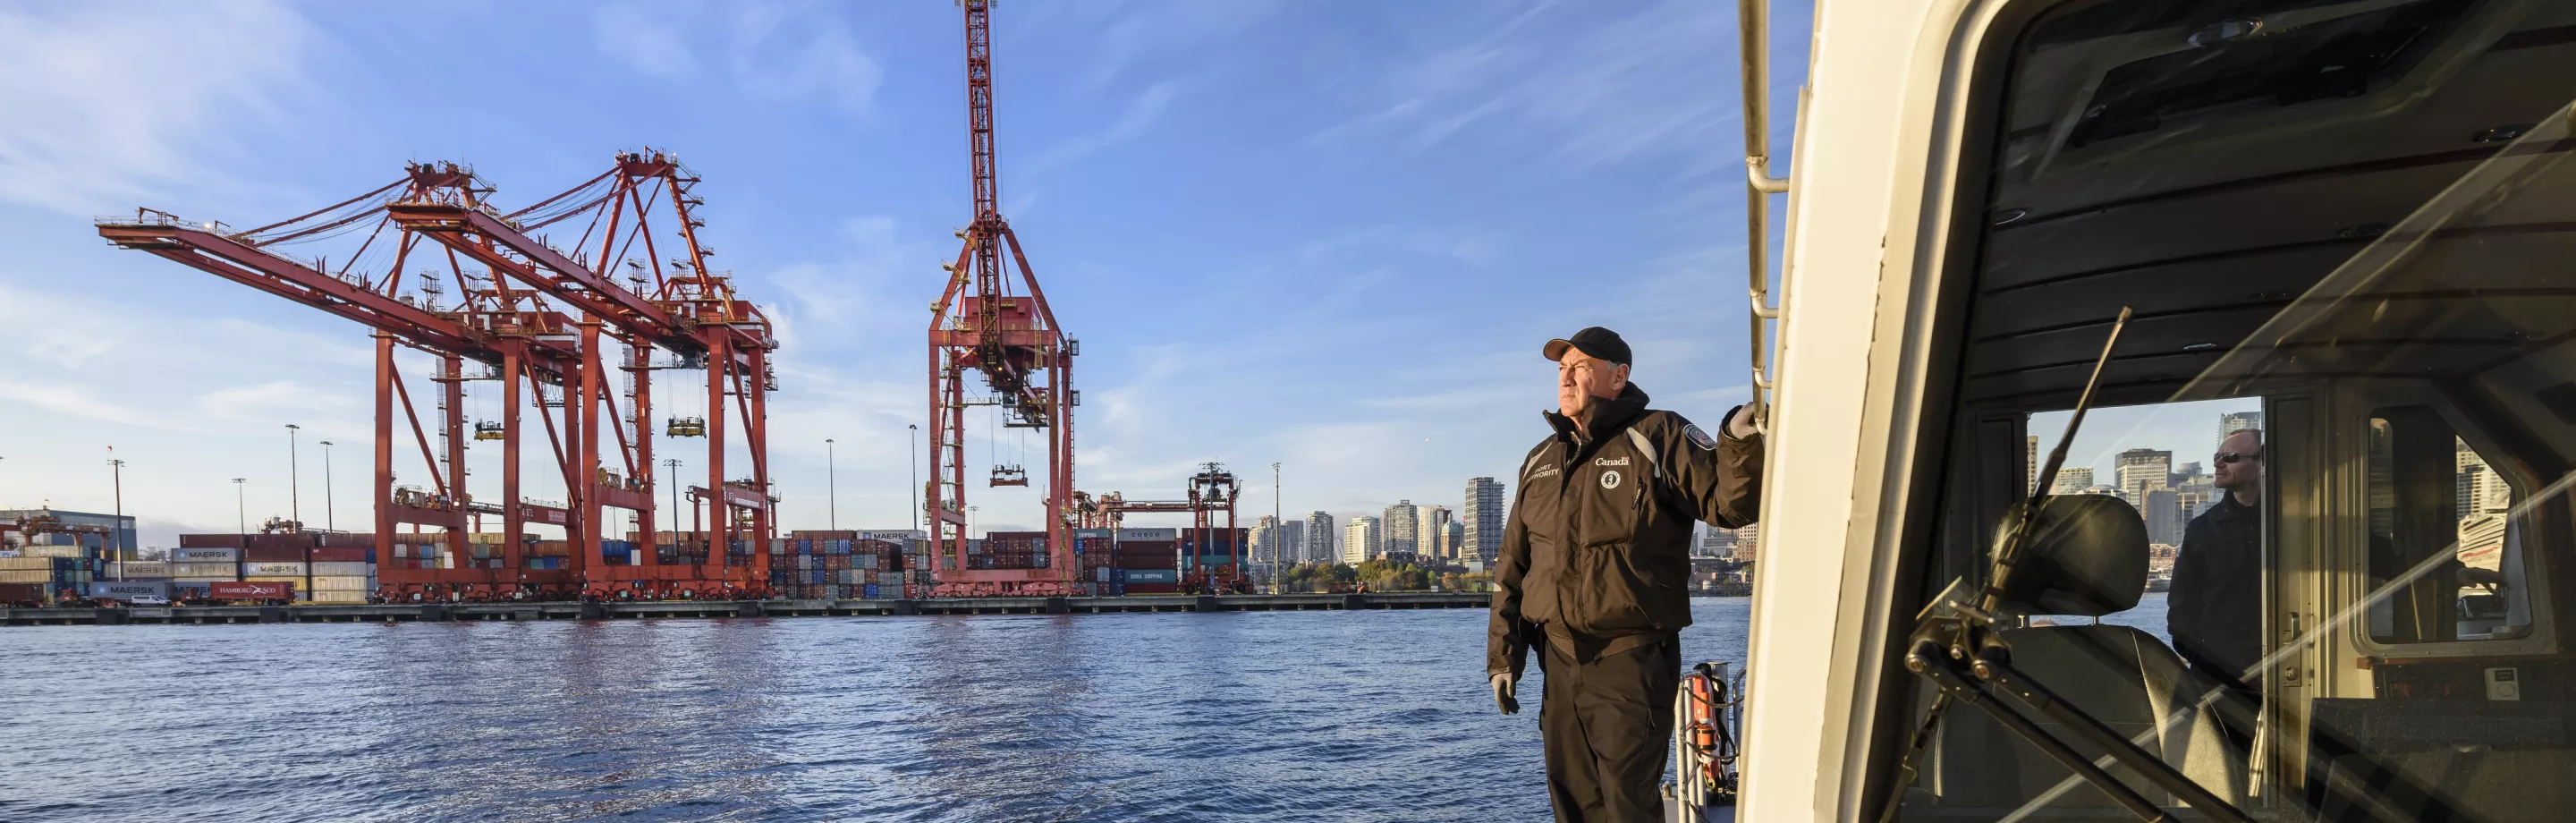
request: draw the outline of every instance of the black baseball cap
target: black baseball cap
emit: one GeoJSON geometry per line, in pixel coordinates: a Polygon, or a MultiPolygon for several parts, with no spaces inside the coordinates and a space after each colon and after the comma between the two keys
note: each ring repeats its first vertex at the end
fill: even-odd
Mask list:
{"type": "Polygon", "coordinates": [[[1551,361],[1559,361],[1569,347],[1579,350],[1591,357],[1622,365],[1632,365],[1630,348],[1616,332],[1598,326],[1584,328],[1568,338],[1553,339],[1547,343],[1543,351],[1546,358],[1551,361]]]}

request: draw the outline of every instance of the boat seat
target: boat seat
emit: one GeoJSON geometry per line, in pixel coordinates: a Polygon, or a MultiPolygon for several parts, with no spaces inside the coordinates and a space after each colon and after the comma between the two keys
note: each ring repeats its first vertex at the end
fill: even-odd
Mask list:
{"type": "MultiPolygon", "coordinates": [[[[2170,765],[2221,799],[2240,804],[2245,796],[2246,753],[2230,740],[2231,727],[2239,740],[2255,726],[2252,703],[2188,668],[2169,646],[2146,633],[2124,625],[2039,625],[2000,630],[1997,635],[2012,648],[2013,665],[2030,678],[2170,765]]],[[[2032,554],[2005,598],[2008,612],[2099,617],[2134,609],[2144,590],[2148,555],[2142,520],[2126,503],[2107,496],[2083,495],[2050,498],[2034,531],[2032,554]]],[[[1948,712],[1922,781],[1935,797],[1908,818],[1945,819],[1967,809],[2014,810],[2068,782],[2072,786],[2041,806],[2089,820],[2114,801],[1977,708],[1958,706],[1948,712]]],[[[2148,799],[2171,808],[2178,801],[2122,766],[2105,769],[2148,799]]],[[[2008,702],[2061,740],[2077,740],[2044,714],[2008,702]]],[[[2080,744],[2074,748],[2089,755],[2099,754],[2080,744]]]]}

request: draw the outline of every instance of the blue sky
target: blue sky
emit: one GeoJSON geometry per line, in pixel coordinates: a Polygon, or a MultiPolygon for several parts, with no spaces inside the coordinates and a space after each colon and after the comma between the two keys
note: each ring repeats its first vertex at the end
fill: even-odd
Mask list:
{"type": "MultiPolygon", "coordinates": [[[[303,513],[322,523],[320,440],[332,440],[337,525],[364,524],[370,343],[354,325],[98,239],[90,218],[146,206],[246,227],[302,212],[388,182],[411,159],[470,162],[513,209],[591,177],[618,149],[669,148],[704,176],[706,239],[782,332],[771,451],[787,529],[824,526],[825,438],[836,438],[840,525],[893,528],[908,522],[907,425],[924,419],[924,312],[969,213],[959,12],[947,1],[852,4],[792,3],[0,4],[0,112],[0,348],[0,505],[108,509],[107,446],[127,462],[124,509],[142,517],[146,544],[234,526],[237,476],[253,523],[289,508],[285,423],[303,425],[303,513]]],[[[1597,323],[1620,329],[1638,350],[1636,380],[1664,406],[1707,421],[1746,397],[1740,151],[1733,9],[1717,3],[1006,2],[995,13],[996,92],[1004,205],[1070,335],[1080,339],[1079,487],[1143,498],[1177,497],[1193,464],[1219,459],[1247,477],[1244,517],[1272,509],[1268,463],[1285,463],[1287,511],[1372,512],[1400,498],[1455,506],[1469,476],[1509,476],[1552,402],[1552,367],[1536,354],[1544,339],[1597,323]]],[[[1805,60],[1806,8],[1792,3],[1776,11],[1775,106],[1787,112],[1805,60]]],[[[979,530],[1040,522],[1035,494],[973,487],[979,530]]],[[[478,492],[498,496],[497,449],[474,450],[478,492]]],[[[992,460],[980,435],[969,446],[970,467],[992,460]]]]}

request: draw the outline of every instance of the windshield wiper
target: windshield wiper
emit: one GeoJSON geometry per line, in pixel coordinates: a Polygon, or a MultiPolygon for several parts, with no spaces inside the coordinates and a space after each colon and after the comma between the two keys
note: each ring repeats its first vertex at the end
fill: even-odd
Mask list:
{"type": "Polygon", "coordinates": [[[1910,741],[1880,821],[1893,821],[1907,789],[1914,784],[1919,761],[1941,719],[1955,701],[1976,705],[2008,730],[2055,759],[2143,821],[2165,821],[2172,817],[2024,712],[2024,707],[2059,723],[2075,741],[2099,751],[2211,819],[2251,823],[2249,816],[2117,733],[2093,715],[2068,702],[2012,664],[2010,646],[1999,634],[1996,616],[2050,494],[2051,483],[2038,481],[2056,476],[2102,380],[2113,349],[2132,312],[2125,306],[2119,313],[2065,429],[2026,498],[2007,518],[2005,533],[1998,541],[1985,586],[1972,597],[1965,580],[1953,581],[1918,617],[1918,624],[1907,639],[1906,668],[1934,683],[1938,694],[1910,741]]]}

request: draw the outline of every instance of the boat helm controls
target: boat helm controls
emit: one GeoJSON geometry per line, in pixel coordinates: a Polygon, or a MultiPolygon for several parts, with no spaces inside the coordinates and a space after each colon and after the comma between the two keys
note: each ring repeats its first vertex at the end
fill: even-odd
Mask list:
{"type": "Polygon", "coordinates": [[[1939,498],[1903,584],[1927,621],[1990,621],[1998,659],[2066,704],[2013,719],[1947,705],[1939,678],[1892,667],[1872,777],[1898,820],[2119,820],[2140,816],[2119,795],[2196,819],[2541,821],[2565,819],[2576,791],[2576,632],[2561,631],[2576,601],[2576,157],[2576,3],[2443,0],[2040,1],[2011,11],[1977,131],[1984,147],[1956,187],[1984,205],[1953,229],[1973,268],[1944,275],[1954,311],[1944,457],[1933,465],[1939,498]],[[2047,538],[2014,537],[2034,501],[2089,496],[2079,525],[2047,538]],[[2119,736],[2160,767],[2124,762],[2085,742],[2087,722],[2119,736]],[[1999,547],[2053,542],[2058,553],[1998,567],[1999,547]],[[2101,771],[2091,780],[2049,750],[2063,740],[2101,771]],[[2045,578],[2012,584],[2016,596],[1993,596],[1998,569],[2045,578]],[[2135,517],[2133,532],[2094,521],[2135,517]]]}

